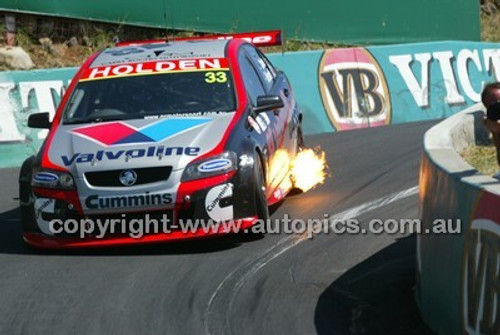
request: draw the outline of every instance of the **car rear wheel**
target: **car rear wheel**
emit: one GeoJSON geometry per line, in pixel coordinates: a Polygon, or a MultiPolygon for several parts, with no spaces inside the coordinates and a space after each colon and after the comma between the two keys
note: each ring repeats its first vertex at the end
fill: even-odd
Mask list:
{"type": "MultiPolygon", "coordinates": [[[[303,136],[302,127],[301,123],[299,123],[297,130],[296,152],[296,154],[297,154],[305,148],[304,140],[303,136]]],[[[293,194],[303,193],[301,189],[296,187],[295,185],[295,181],[292,175],[291,178],[293,186],[293,194]]]]}
{"type": "Polygon", "coordinates": [[[302,125],[300,122],[297,129],[297,153],[301,151],[305,146],[304,141],[302,129],[302,125]]]}

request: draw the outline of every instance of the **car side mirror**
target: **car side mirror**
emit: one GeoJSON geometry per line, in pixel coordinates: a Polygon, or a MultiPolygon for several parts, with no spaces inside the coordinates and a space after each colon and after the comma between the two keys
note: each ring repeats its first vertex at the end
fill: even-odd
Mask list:
{"type": "Polygon", "coordinates": [[[47,112],[43,112],[41,113],[37,113],[29,115],[28,120],[28,127],[33,128],[50,129],[52,124],[49,119],[49,113],[47,112]]]}
{"type": "Polygon", "coordinates": [[[284,107],[284,105],[283,101],[280,96],[276,95],[268,95],[264,96],[258,96],[257,99],[257,105],[253,109],[254,112],[259,113],[265,111],[277,109],[284,107]]]}

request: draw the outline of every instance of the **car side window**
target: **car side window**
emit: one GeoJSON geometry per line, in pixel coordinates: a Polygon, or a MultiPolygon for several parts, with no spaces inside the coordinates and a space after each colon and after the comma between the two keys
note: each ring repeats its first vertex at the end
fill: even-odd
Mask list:
{"type": "Polygon", "coordinates": [[[240,53],[239,58],[240,69],[241,71],[244,83],[253,105],[255,106],[257,102],[257,97],[259,96],[266,95],[265,90],[259,77],[255,69],[248,59],[244,53],[240,53]]]}
{"type": "Polygon", "coordinates": [[[264,54],[259,50],[257,50],[257,51],[261,58],[267,66],[267,67],[274,79],[275,80],[278,75],[278,71],[276,69],[264,54]]]}
{"type": "Polygon", "coordinates": [[[274,83],[276,76],[276,71],[272,67],[269,62],[255,47],[246,44],[245,49],[247,53],[253,64],[256,68],[260,74],[267,92],[270,91],[274,83]]]}

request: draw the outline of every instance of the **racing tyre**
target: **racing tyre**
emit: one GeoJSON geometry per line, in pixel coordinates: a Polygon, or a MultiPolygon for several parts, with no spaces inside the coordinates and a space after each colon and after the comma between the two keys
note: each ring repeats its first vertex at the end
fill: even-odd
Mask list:
{"type": "Polygon", "coordinates": [[[23,162],[20,172],[19,183],[19,197],[20,219],[22,227],[23,232],[32,231],[35,227],[35,217],[33,205],[33,198],[31,184],[30,186],[32,176],[31,171],[31,166],[33,158],[35,157],[31,156],[23,162]]]}
{"type": "Polygon", "coordinates": [[[260,157],[256,155],[254,167],[254,179],[255,191],[254,189],[255,197],[255,204],[257,212],[258,219],[265,220],[269,219],[269,210],[265,193],[266,186],[263,167],[260,157]]]}
{"type": "MultiPolygon", "coordinates": [[[[296,154],[297,154],[305,148],[304,139],[303,137],[302,126],[300,122],[297,129],[297,133],[296,154]]],[[[292,190],[292,194],[298,194],[302,193],[302,190],[299,188],[295,187],[295,182],[293,177],[291,177],[292,181],[292,183],[294,186],[292,190]]]]}
{"type": "Polygon", "coordinates": [[[297,152],[299,152],[305,147],[303,135],[302,129],[302,125],[300,122],[299,125],[297,129],[297,152]]]}

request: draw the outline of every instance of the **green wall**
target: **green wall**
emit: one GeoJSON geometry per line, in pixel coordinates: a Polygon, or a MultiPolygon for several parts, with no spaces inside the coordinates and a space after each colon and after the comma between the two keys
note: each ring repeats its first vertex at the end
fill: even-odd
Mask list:
{"type": "Polygon", "coordinates": [[[215,32],[244,31],[271,29],[283,29],[289,38],[353,44],[363,44],[394,43],[439,40],[480,40],[479,12],[479,4],[477,0],[421,0],[417,1],[383,0],[334,1],[314,0],[304,2],[295,0],[287,1],[263,1],[259,0],[240,2],[225,0],[214,1],[172,0],[129,1],[117,0],[100,1],[96,0],[77,1],[55,0],[0,0],[0,10],[27,12],[75,18],[91,19],[100,21],[121,22],[142,26],[162,27],[166,25],[178,29],[215,32]]]}

